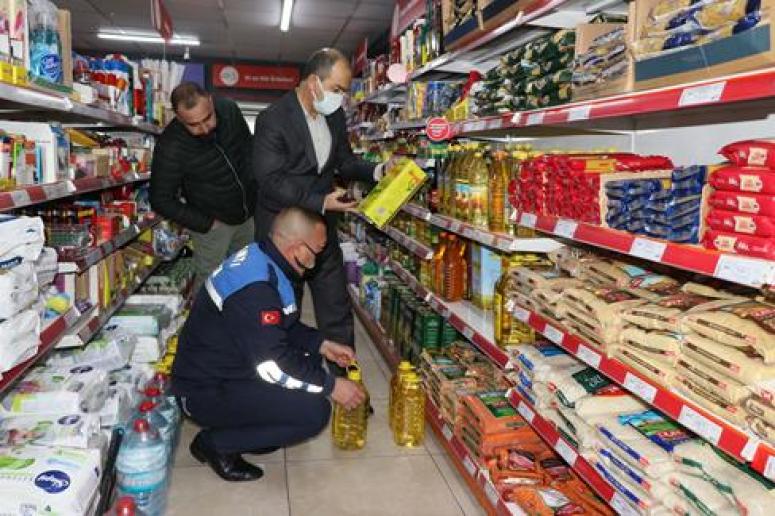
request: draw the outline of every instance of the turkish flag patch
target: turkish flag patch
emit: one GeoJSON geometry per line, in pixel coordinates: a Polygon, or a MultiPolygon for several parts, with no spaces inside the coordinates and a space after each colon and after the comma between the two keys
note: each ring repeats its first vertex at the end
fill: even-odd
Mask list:
{"type": "Polygon", "coordinates": [[[269,311],[261,311],[260,320],[262,325],[279,325],[281,320],[281,315],[279,310],[273,310],[269,311]]]}

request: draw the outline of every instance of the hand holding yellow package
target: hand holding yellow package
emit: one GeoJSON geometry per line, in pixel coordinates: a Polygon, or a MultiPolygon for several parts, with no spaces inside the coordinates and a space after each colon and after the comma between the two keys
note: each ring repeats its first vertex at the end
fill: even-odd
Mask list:
{"type": "Polygon", "coordinates": [[[359,205],[358,209],[368,220],[381,229],[387,224],[406,202],[408,202],[428,178],[426,173],[410,159],[401,159],[395,166],[388,170],[382,179],[359,205]]]}

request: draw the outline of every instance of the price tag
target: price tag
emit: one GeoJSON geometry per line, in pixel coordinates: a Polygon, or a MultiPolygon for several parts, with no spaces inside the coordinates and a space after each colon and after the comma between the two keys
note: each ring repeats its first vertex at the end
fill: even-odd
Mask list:
{"type": "Polygon", "coordinates": [[[68,193],[72,193],[76,191],[77,189],[73,181],[68,181],[70,180],[66,181],[66,185],[67,191],[68,193]]]}
{"type": "Polygon", "coordinates": [[[721,427],[696,411],[691,407],[684,405],[681,410],[678,420],[681,424],[693,431],[717,447],[722,431],[721,427]]]}
{"type": "Polygon", "coordinates": [[[771,284],[775,279],[775,263],[768,261],[723,254],[719,257],[714,274],[715,277],[726,280],[755,287],[759,287],[765,284],[771,284]]]}
{"type": "Polygon", "coordinates": [[[491,482],[487,481],[484,485],[484,490],[487,497],[490,502],[493,506],[493,507],[497,507],[499,500],[499,495],[497,491],[491,482]]]}
{"type": "Polygon", "coordinates": [[[513,516],[523,516],[525,513],[519,505],[513,502],[505,502],[506,509],[508,510],[510,515],[513,516]]]}
{"type": "Polygon", "coordinates": [[[424,298],[426,303],[430,301],[432,299],[433,295],[429,292],[427,292],[424,298]]]}
{"type": "Polygon", "coordinates": [[[637,395],[648,403],[653,403],[657,391],[655,387],[647,383],[635,375],[627,372],[624,381],[624,387],[637,395]]]}
{"type": "Polygon", "coordinates": [[[461,228],[461,223],[457,221],[451,221],[449,225],[450,230],[454,232],[459,232],[461,228]]]}
{"type": "Polygon", "coordinates": [[[509,215],[509,221],[512,223],[517,223],[518,217],[518,212],[516,209],[512,209],[509,215]]]}
{"type": "Polygon", "coordinates": [[[574,221],[565,219],[561,219],[557,221],[554,229],[554,233],[558,236],[570,239],[574,237],[578,224],[574,221]]]}
{"type": "Polygon", "coordinates": [[[537,221],[537,215],[530,213],[523,213],[520,215],[519,224],[521,226],[531,228],[535,228],[537,221]]]}
{"type": "Polygon", "coordinates": [[[447,424],[444,424],[443,428],[442,429],[442,433],[445,438],[447,441],[451,441],[453,437],[453,431],[451,427],[447,424]]]}
{"type": "Polygon", "coordinates": [[[516,302],[513,298],[509,298],[506,302],[504,306],[506,312],[512,312],[516,306],[516,302]]]}
{"type": "Polygon", "coordinates": [[[682,92],[679,102],[680,107],[690,106],[702,104],[718,102],[721,98],[725,89],[726,81],[721,82],[685,88],[682,92]]]}
{"type": "Polygon", "coordinates": [[[463,465],[468,472],[471,477],[476,478],[478,472],[478,468],[468,455],[466,455],[463,461],[463,465]]]}
{"type": "Polygon", "coordinates": [[[630,250],[630,254],[634,256],[657,262],[661,261],[667,246],[665,243],[638,237],[634,241],[630,250]]]}
{"type": "Polygon", "coordinates": [[[532,424],[535,417],[535,413],[524,401],[520,401],[517,408],[518,413],[530,423],[532,424]]]}
{"type": "Polygon", "coordinates": [[[640,513],[635,510],[626,500],[621,494],[615,491],[609,503],[616,513],[616,514],[624,516],[638,516],[640,513]]]}
{"type": "Polygon", "coordinates": [[[574,466],[578,456],[578,454],[563,438],[558,438],[555,449],[560,456],[572,467],[574,466]]]}
{"type": "Polygon", "coordinates": [[[64,320],[67,326],[68,327],[72,326],[77,320],[79,316],[76,310],[72,308],[64,315],[64,320]]]}
{"type": "Polygon", "coordinates": [[[600,354],[593,350],[582,344],[578,348],[577,353],[577,357],[595,369],[599,369],[602,358],[600,354]]]}
{"type": "Polygon", "coordinates": [[[545,113],[546,112],[542,111],[537,112],[528,114],[526,125],[530,126],[535,125],[541,125],[544,121],[545,113]]]}
{"type": "Polygon", "coordinates": [[[524,323],[528,323],[530,316],[530,312],[520,306],[515,306],[512,312],[514,317],[520,321],[524,323]]]}
{"type": "Polygon", "coordinates": [[[475,333],[473,329],[467,326],[463,329],[462,333],[467,338],[465,339],[472,340],[473,338],[475,333]]]}
{"type": "Polygon", "coordinates": [[[761,441],[760,439],[754,436],[749,434],[748,440],[746,444],[741,453],[742,458],[749,462],[753,461],[757,450],[761,441]]]}
{"type": "Polygon", "coordinates": [[[29,193],[25,190],[16,190],[9,192],[15,206],[21,206],[29,204],[31,201],[29,193]]]}
{"type": "Polygon", "coordinates": [[[556,328],[548,324],[546,324],[543,332],[544,336],[553,342],[559,345],[562,344],[565,334],[556,328]]]}
{"type": "Polygon", "coordinates": [[[43,185],[42,188],[45,194],[47,199],[57,199],[65,196],[68,194],[67,189],[67,185],[64,183],[59,183],[55,184],[51,184],[43,185]]]}
{"type": "Polygon", "coordinates": [[[767,460],[765,465],[764,474],[767,478],[771,480],[775,480],[775,457],[771,456],[767,460]]]}
{"type": "Polygon", "coordinates": [[[584,120],[588,120],[590,116],[591,109],[592,105],[583,105],[570,108],[568,115],[568,121],[570,122],[584,120]]]}
{"type": "Polygon", "coordinates": [[[519,125],[521,120],[522,114],[523,113],[517,112],[512,116],[511,123],[513,125],[519,125]]]}

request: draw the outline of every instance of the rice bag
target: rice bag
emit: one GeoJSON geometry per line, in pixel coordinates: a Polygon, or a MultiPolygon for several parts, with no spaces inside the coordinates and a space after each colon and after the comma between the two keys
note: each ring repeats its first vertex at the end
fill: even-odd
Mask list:
{"type": "Polygon", "coordinates": [[[679,392],[711,413],[722,418],[737,424],[743,425],[745,422],[746,414],[744,409],[738,405],[732,404],[727,401],[721,396],[714,391],[710,391],[704,388],[690,378],[680,374],[676,374],[674,385],[679,392]]]}
{"type": "Polygon", "coordinates": [[[684,357],[696,364],[701,364],[707,368],[746,385],[755,385],[775,378],[775,366],[762,363],[762,359],[748,348],[735,348],[724,345],[696,334],[691,333],[684,336],[682,347],[684,357]]]}
{"type": "Polygon", "coordinates": [[[651,515],[653,510],[660,506],[661,502],[638,488],[634,482],[599,459],[593,457],[591,462],[596,471],[619,493],[630,503],[637,508],[637,512],[633,507],[633,512],[645,515],[651,515]]]}
{"type": "Polygon", "coordinates": [[[738,192],[749,192],[763,194],[775,194],[775,171],[760,168],[728,166],[717,170],[710,176],[709,181],[710,185],[719,190],[738,192]]]}
{"type": "Polygon", "coordinates": [[[679,472],[670,472],[667,477],[668,482],[676,489],[679,495],[687,501],[691,507],[693,507],[702,514],[714,514],[720,516],[728,516],[739,515],[737,509],[730,500],[713,488],[712,484],[700,478],[689,475],[679,472]]]}
{"type": "Polygon", "coordinates": [[[669,452],[639,433],[629,425],[623,424],[614,416],[595,421],[595,425],[601,438],[602,445],[617,450],[622,458],[629,464],[654,479],[658,479],[663,475],[674,470],[674,465],[669,452]]]}
{"type": "Polygon", "coordinates": [[[579,399],[575,405],[575,412],[584,420],[590,422],[595,417],[608,414],[615,414],[637,412],[646,410],[647,406],[637,398],[629,394],[620,394],[622,395],[600,396],[595,396],[579,399]]]}
{"type": "Polygon", "coordinates": [[[33,262],[23,262],[13,267],[5,269],[0,268],[0,320],[4,319],[8,319],[27,308],[34,303],[38,296],[38,285],[33,262]]]}
{"type": "Polygon", "coordinates": [[[621,457],[620,453],[610,448],[604,446],[598,445],[595,449],[596,454],[595,461],[604,464],[608,469],[617,473],[617,477],[622,477],[628,480],[633,486],[637,486],[637,492],[646,493],[651,496],[662,497],[668,488],[659,480],[652,479],[642,473],[639,468],[636,468],[627,463],[627,461],[621,457]]]}
{"type": "Polygon", "coordinates": [[[681,292],[663,297],[654,303],[638,306],[624,310],[621,315],[625,321],[648,330],[660,330],[675,333],[681,330],[680,318],[685,310],[711,301],[708,297],[681,292]]]}
{"type": "Polygon", "coordinates": [[[0,447],[13,447],[32,444],[52,447],[56,446],[78,448],[94,448],[99,440],[100,432],[100,419],[94,415],[77,413],[79,414],[70,414],[27,416],[14,416],[0,419],[0,447]]]}
{"type": "Polygon", "coordinates": [[[569,371],[549,379],[548,384],[563,405],[567,407],[574,407],[576,402],[580,399],[587,396],[592,396],[614,394],[619,394],[623,392],[621,388],[612,382],[598,371],[590,367],[583,367],[581,370],[573,372],[569,371]]]}
{"type": "Polygon", "coordinates": [[[748,166],[753,167],[775,168],[775,141],[771,140],[746,140],[729,144],[724,147],[718,152],[736,166],[744,167],[748,166]]]}
{"type": "Polygon", "coordinates": [[[580,263],[581,269],[579,274],[570,273],[572,275],[596,284],[600,286],[606,286],[615,285],[621,287],[628,287],[635,277],[642,276],[648,273],[645,269],[619,261],[600,259],[599,257],[595,260],[584,261],[580,263]]]}
{"type": "Polygon", "coordinates": [[[621,344],[628,347],[669,364],[673,365],[680,352],[681,346],[680,336],[674,333],[658,331],[647,332],[637,328],[627,328],[622,331],[620,338],[621,344]]]}
{"type": "Polygon", "coordinates": [[[759,215],[752,215],[723,210],[711,209],[706,217],[706,222],[711,229],[728,233],[740,233],[764,237],[771,237],[775,236],[775,218],[759,215]]]}
{"type": "Polygon", "coordinates": [[[672,364],[668,362],[660,360],[651,354],[641,352],[637,350],[622,346],[614,346],[612,350],[611,356],[629,366],[635,371],[652,380],[664,385],[669,385],[675,374],[675,370],[672,364]]]}
{"type": "Polygon", "coordinates": [[[136,345],[137,337],[123,332],[111,331],[109,327],[106,334],[90,341],[85,347],[59,352],[48,359],[47,364],[54,367],[70,368],[81,366],[89,366],[110,371],[122,368],[128,364],[136,345]]]}
{"type": "Polygon", "coordinates": [[[775,216],[775,195],[766,194],[744,193],[716,190],[709,196],[708,203],[711,207],[723,210],[734,211],[758,215],[775,216]]]}
{"type": "Polygon", "coordinates": [[[547,344],[543,344],[539,346],[529,345],[521,345],[510,347],[509,350],[516,358],[533,380],[542,380],[550,378],[560,370],[564,368],[578,366],[579,362],[576,358],[568,354],[563,350],[555,346],[547,344]]]}
{"type": "Polygon", "coordinates": [[[713,249],[724,252],[745,255],[770,260],[775,259],[775,238],[769,237],[761,237],[743,234],[727,233],[713,230],[705,231],[702,241],[706,248],[713,249]]]}
{"type": "Polygon", "coordinates": [[[732,379],[719,374],[701,362],[695,363],[688,357],[684,358],[679,358],[676,363],[677,380],[688,379],[693,384],[698,386],[709,392],[713,392],[724,401],[733,405],[737,405],[750,396],[751,394],[745,385],[732,379]]]}

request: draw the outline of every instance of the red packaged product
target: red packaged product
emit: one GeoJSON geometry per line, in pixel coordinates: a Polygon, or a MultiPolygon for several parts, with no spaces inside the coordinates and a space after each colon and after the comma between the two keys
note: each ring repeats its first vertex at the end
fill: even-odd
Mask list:
{"type": "Polygon", "coordinates": [[[775,216],[775,195],[770,195],[721,191],[714,191],[708,200],[711,207],[724,210],[737,211],[749,214],[753,214],[771,216],[775,216]]]}
{"type": "Polygon", "coordinates": [[[775,238],[769,237],[761,237],[710,230],[705,233],[703,240],[703,245],[707,248],[732,253],[767,259],[775,259],[775,238]]]}
{"type": "Polygon", "coordinates": [[[709,183],[715,188],[721,190],[740,192],[747,192],[769,194],[775,194],[775,171],[765,169],[750,167],[727,166],[717,170],[710,176],[709,183]]]}
{"type": "Polygon", "coordinates": [[[746,234],[765,237],[770,236],[775,236],[775,218],[759,215],[754,215],[715,209],[711,209],[706,218],[706,222],[711,229],[728,232],[746,234]]]}
{"type": "Polygon", "coordinates": [[[740,166],[775,168],[775,140],[744,140],[746,141],[735,142],[722,147],[719,153],[735,165],[740,166]]]}

